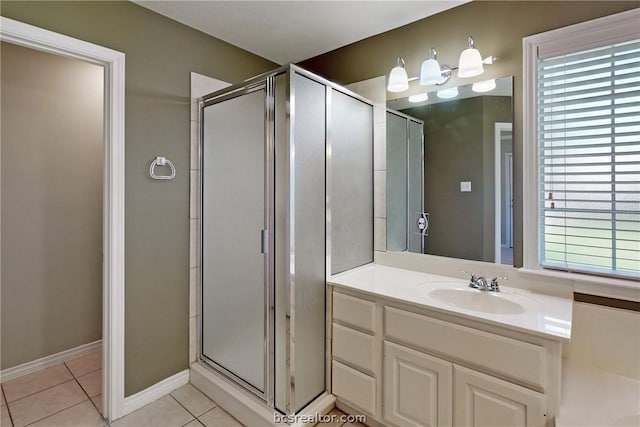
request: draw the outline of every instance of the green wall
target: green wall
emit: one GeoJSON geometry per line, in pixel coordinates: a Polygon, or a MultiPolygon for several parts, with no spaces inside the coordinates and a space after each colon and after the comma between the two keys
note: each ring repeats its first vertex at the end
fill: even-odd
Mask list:
{"type": "MultiPolygon", "coordinates": [[[[466,46],[467,35],[472,35],[482,55],[497,55],[500,59],[498,63],[486,67],[483,78],[514,76],[514,203],[514,262],[516,266],[522,266],[522,170],[521,166],[522,144],[522,43],[523,37],[639,7],[638,1],[625,1],[474,1],[399,28],[389,31],[305,61],[301,65],[341,84],[347,84],[388,74],[399,56],[404,56],[408,73],[415,76],[430,47],[436,48],[440,62],[453,66],[457,65],[459,54],[466,46]]],[[[455,86],[469,82],[453,77],[447,86],[455,86]]]]}
{"type": "Polygon", "coordinates": [[[190,70],[233,83],[278,67],[271,62],[129,2],[97,2],[85,1],[53,2],[3,1],[0,13],[4,16],[126,53],[126,212],[125,394],[129,396],[167,377],[188,367],[189,253],[189,228],[190,70]],[[157,155],[167,156],[177,167],[177,177],[171,181],[152,181],[148,175],[149,162],[157,155]]]}
{"type": "Polygon", "coordinates": [[[0,54],[1,106],[1,170],[2,270],[1,342],[0,369],[7,369],[98,340],[102,337],[102,222],[104,111],[103,68],[97,65],[8,43],[2,42],[0,54]]]}

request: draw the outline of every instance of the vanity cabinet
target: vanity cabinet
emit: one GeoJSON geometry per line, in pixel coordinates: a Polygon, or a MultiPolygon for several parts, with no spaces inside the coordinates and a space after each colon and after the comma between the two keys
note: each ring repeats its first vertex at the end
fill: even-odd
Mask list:
{"type": "Polygon", "coordinates": [[[536,392],[506,381],[463,367],[454,365],[454,421],[456,426],[517,427],[544,426],[546,422],[545,417],[545,396],[541,393],[536,392]]]}
{"type": "Polygon", "coordinates": [[[378,368],[380,352],[377,347],[376,332],[379,328],[376,321],[376,302],[340,293],[335,293],[332,298],[332,350],[331,354],[332,362],[332,386],[333,394],[339,397],[344,401],[362,413],[374,417],[378,414],[377,393],[378,368]]]}
{"type": "Polygon", "coordinates": [[[387,423],[399,426],[415,427],[424,426],[435,426],[450,427],[452,423],[452,382],[453,374],[452,363],[393,343],[385,341],[384,346],[383,383],[383,418],[387,423]]]}
{"type": "Polygon", "coordinates": [[[561,352],[561,344],[554,340],[431,310],[348,289],[333,288],[331,353],[332,357],[332,393],[337,397],[338,407],[348,412],[368,414],[372,425],[407,427],[429,426],[434,427],[468,426],[505,427],[536,427],[551,426],[559,405],[561,352]]]}

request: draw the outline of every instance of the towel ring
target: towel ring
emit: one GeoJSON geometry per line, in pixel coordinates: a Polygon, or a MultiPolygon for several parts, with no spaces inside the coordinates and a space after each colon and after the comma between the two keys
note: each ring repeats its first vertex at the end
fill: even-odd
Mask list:
{"type": "Polygon", "coordinates": [[[172,180],[176,175],[176,170],[172,162],[164,157],[157,156],[151,163],[149,170],[150,177],[156,180],[172,180]],[[170,167],[171,173],[170,175],[157,175],[155,172],[155,167],[159,165],[160,166],[164,166],[166,165],[170,167]]]}

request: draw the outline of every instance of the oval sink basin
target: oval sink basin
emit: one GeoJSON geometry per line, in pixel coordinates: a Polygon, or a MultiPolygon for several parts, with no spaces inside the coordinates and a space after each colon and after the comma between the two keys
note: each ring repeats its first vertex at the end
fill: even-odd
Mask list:
{"type": "Polygon", "coordinates": [[[503,297],[498,293],[487,292],[470,289],[435,289],[429,292],[429,296],[441,302],[463,309],[495,314],[520,314],[525,311],[524,307],[517,303],[503,297]]]}

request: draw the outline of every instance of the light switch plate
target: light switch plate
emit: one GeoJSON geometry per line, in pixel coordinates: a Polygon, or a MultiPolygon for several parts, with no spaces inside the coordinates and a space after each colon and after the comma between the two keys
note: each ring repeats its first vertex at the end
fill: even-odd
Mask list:
{"type": "Polygon", "coordinates": [[[469,181],[462,181],[464,182],[460,182],[460,191],[463,192],[471,192],[471,182],[469,181]]]}

